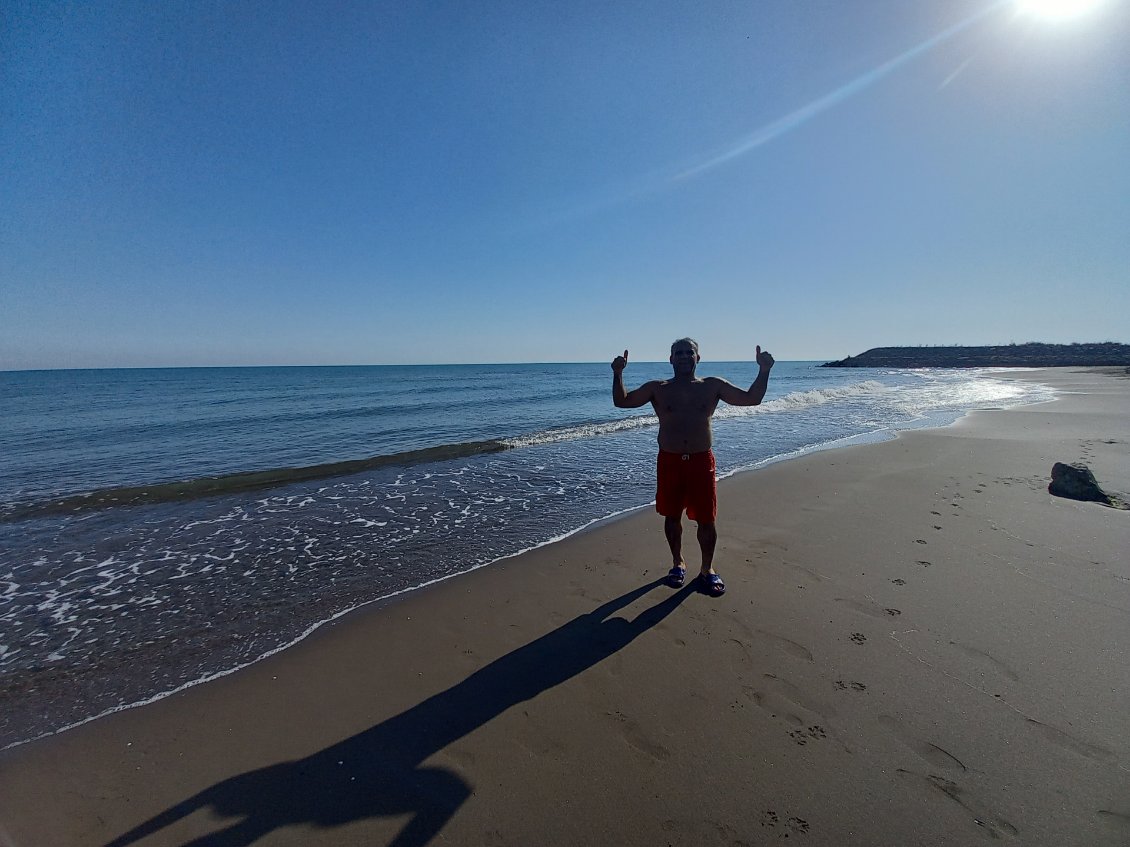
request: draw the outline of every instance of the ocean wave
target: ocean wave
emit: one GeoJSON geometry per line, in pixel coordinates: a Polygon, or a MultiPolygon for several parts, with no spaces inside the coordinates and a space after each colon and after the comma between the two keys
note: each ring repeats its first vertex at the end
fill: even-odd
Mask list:
{"type": "Polygon", "coordinates": [[[456,459],[510,449],[509,445],[497,440],[487,440],[443,445],[366,458],[300,467],[290,467],[206,477],[181,481],[100,489],[91,492],[10,505],[5,514],[0,515],[0,522],[13,522],[34,517],[66,514],[115,507],[144,505],[202,498],[276,487],[297,482],[347,475],[391,465],[405,466],[456,459]]]}
{"type": "MultiPolygon", "coordinates": [[[[793,412],[831,402],[878,394],[887,390],[886,386],[876,381],[871,380],[844,386],[793,392],[754,407],[741,407],[720,405],[713,417],[722,419],[777,412],[793,412]]],[[[645,414],[617,420],[585,423],[545,430],[517,437],[502,439],[502,443],[512,448],[526,447],[605,435],[659,425],[657,416],[645,414]]]]}
{"type": "MultiPolygon", "coordinates": [[[[519,436],[439,445],[413,450],[358,459],[304,466],[240,472],[170,482],[112,487],[86,492],[5,505],[0,513],[0,522],[8,523],[35,517],[68,514],[110,508],[146,505],[203,498],[277,487],[298,482],[342,476],[389,466],[404,466],[459,459],[482,454],[603,436],[657,426],[658,418],[651,413],[612,420],[588,422],[541,430],[519,436]]],[[[754,407],[721,406],[715,416],[724,419],[756,414],[798,411],[827,403],[878,394],[888,390],[881,382],[865,381],[843,386],[793,392],[754,407]]]]}
{"type": "Polygon", "coordinates": [[[940,408],[982,409],[987,408],[999,408],[1049,399],[1055,394],[1042,386],[1023,382],[1002,380],[979,376],[978,378],[958,381],[936,381],[924,383],[916,387],[906,388],[891,393],[890,400],[891,406],[914,416],[919,416],[940,408]]]}
{"type": "Polygon", "coordinates": [[[734,417],[752,414],[760,414],[776,412],[794,412],[832,402],[878,395],[890,390],[879,381],[869,380],[842,386],[793,392],[763,403],[755,407],[725,407],[716,412],[716,417],[734,417]]]}
{"type": "Polygon", "coordinates": [[[501,443],[513,449],[576,440],[584,438],[603,436],[615,433],[645,428],[658,425],[658,418],[654,415],[640,415],[627,418],[609,421],[586,423],[565,427],[549,429],[517,437],[502,439],[501,443]]]}

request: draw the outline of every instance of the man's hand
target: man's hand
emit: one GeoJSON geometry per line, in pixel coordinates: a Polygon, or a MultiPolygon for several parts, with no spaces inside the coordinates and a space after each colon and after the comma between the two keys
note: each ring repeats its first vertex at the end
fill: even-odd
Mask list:
{"type": "Polygon", "coordinates": [[[653,401],[655,388],[660,383],[652,381],[638,387],[630,392],[626,391],[623,380],[623,372],[627,365],[628,359],[628,350],[625,350],[622,356],[618,356],[612,361],[611,366],[613,371],[612,390],[613,405],[619,408],[637,408],[653,401]]]}
{"type": "Polygon", "coordinates": [[[759,345],[756,348],[756,361],[760,368],[764,370],[768,370],[772,368],[776,361],[768,351],[762,351],[759,345]]]}

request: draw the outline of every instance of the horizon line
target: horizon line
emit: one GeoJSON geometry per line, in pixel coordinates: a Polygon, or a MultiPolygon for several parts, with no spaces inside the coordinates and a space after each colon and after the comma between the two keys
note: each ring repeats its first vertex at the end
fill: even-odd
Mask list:
{"type": "MultiPolygon", "coordinates": [[[[528,365],[532,366],[563,365],[608,364],[610,360],[599,359],[575,361],[504,361],[482,362],[408,362],[308,364],[237,364],[215,365],[118,365],[96,366],[67,366],[16,368],[0,367],[0,373],[24,373],[68,371],[143,370],[231,369],[274,368],[348,368],[371,367],[482,367],[528,365]]],[[[708,363],[724,363],[757,364],[754,359],[703,359],[708,363]]],[[[826,360],[822,357],[814,359],[780,359],[778,363],[788,362],[793,363],[821,362],[826,360]]],[[[632,360],[632,364],[669,364],[668,360],[632,360]]]]}

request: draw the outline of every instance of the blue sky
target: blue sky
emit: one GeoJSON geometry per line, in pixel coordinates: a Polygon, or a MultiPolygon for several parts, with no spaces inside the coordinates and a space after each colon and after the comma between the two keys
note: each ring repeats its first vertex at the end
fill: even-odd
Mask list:
{"type": "Polygon", "coordinates": [[[65,3],[7,0],[0,28],[0,368],[609,360],[627,346],[636,360],[664,359],[671,339],[688,334],[700,339],[705,360],[749,360],[757,343],[781,359],[828,359],[887,345],[1130,340],[1130,2],[1107,0],[1071,20],[1052,20],[1019,11],[1015,3],[895,0],[765,0],[761,2],[65,3]]]}

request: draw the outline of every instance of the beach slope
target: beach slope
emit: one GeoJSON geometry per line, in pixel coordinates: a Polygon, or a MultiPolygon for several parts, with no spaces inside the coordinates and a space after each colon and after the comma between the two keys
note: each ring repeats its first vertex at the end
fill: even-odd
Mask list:
{"type": "Polygon", "coordinates": [[[1030,845],[1124,845],[1130,842],[1130,512],[1053,497],[1046,491],[1053,462],[1085,462],[1110,493],[1130,495],[1130,380],[1093,369],[1014,373],[1052,384],[1064,392],[1053,403],[972,414],[948,428],[907,432],[890,442],[821,452],[724,480],[720,492],[718,569],[730,588],[720,600],[659,584],[669,565],[660,519],[648,509],[549,546],[347,616],[287,651],[204,686],[0,753],[0,844],[6,845],[746,845],[971,845],[993,841],[1030,845]]]}

